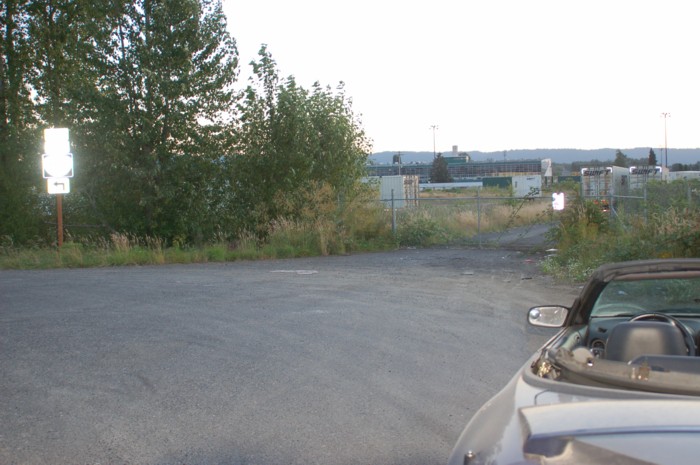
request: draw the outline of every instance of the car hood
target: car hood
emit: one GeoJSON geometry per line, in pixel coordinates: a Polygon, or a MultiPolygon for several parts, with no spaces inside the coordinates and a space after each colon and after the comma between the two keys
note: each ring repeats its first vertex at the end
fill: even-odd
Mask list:
{"type": "Polygon", "coordinates": [[[506,386],[503,390],[488,402],[474,415],[457,442],[449,461],[450,465],[465,464],[518,465],[533,464],[552,465],[595,464],[642,465],[651,463],[672,465],[698,463],[697,445],[700,440],[700,402],[697,398],[585,386],[543,379],[533,375],[528,364],[506,386]]]}

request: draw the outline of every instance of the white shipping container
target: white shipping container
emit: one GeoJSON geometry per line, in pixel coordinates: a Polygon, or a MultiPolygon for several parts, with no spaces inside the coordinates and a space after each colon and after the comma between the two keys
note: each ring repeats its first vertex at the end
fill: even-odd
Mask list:
{"type": "Polygon", "coordinates": [[[541,197],[542,181],[542,176],[535,176],[531,175],[529,176],[523,175],[521,176],[513,176],[512,181],[513,193],[515,197],[541,197]]]}
{"type": "Polygon", "coordinates": [[[417,205],[419,188],[419,176],[382,176],[380,184],[380,200],[384,203],[387,208],[391,208],[392,204],[392,197],[394,208],[400,208],[417,205]]]}
{"type": "Polygon", "coordinates": [[[687,180],[700,179],[700,171],[679,171],[675,172],[668,172],[668,180],[670,181],[683,180],[687,180]]]}
{"type": "Polygon", "coordinates": [[[663,181],[663,171],[661,166],[654,166],[650,165],[648,166],[633,166],[629,168],[630,178],[629,186],[631,191],[638,190],[642,190],[649,181],[663,181]]]}
{"type": "Polygon", "coordinates": [[[606,167],[596,167],[582,168],[581,172],[582,194],[584,198],[592,198],[608,197],[614,195],[626,195],[629,185],[629,168],[613,166],[606,167]]]}

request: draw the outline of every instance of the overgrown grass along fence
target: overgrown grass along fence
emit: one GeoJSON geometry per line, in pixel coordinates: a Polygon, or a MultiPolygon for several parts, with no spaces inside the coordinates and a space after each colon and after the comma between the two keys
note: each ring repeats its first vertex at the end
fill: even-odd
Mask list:
{"type": "Polygon", "coordinates": [[[168,244],[158,238],[144,238],[122,233],[74,236],[68,231],[64,245],[59,252],[54,246],[15,247],[9,238],[0,238],[0,268],[43,268],[134,265],[207,262],[296,257],[387,250],[399,247],[422,247],[450,244],[480,245],[478,239],[484,234],[535,224],[553,223],[550,238],[559,252],[544,262],[544,269],[551,274],[571,280],[585,279],[595,267],[605,262],[661,257],[700,257],[700,182],[650,184],[645,195],[632,195],[615,199],[612,210],[606,211],[589,199],[582,199],[575,189],[568,192],[566,209],[562,212],[552,212],[550,194],[534,198],[512,198],[506,191],[480,192],[470,190],[424,193],[415,206],[395,210],[375,197],[362,197],[350,204],[329,203],[323,207],[315,206],[306,217],[294,219],[281,219],[271,223],[264,241],[259,235],[243,234],[233,240],[222,238],[196,246],[175,241],[168,244]]]}
{"type": "Polygon", "coordinates": [[[340,254],[394,249],[398,247],[419,247],[455,243],[463,244],[483,232],[491,232],[543,221],[551,215],[546,199],[525,200],[494,195],[500,193],[506,195],[507,191],[495,191],[486,196],[479,196],[473,191],[443,193],[422,198],[416,207],[392,210],[376,198],[362,197],[349,204],[315,206],[308,214],[296,219],[280,219],[269,224],[265,240],[260,240],[258,235],[244,234],[232,240],[222,238],[197,246],[189,245],[178,241],[168,244],[160,238],[138,237],[124,233],[73,235],[68,230],[65,243],[59,252],[55,246],[14,247],[8,238],[0,239],[0,268],[36,268],[141,265],[156,265],[170,263],[219,262],[247,259],[261,259],[340,254]]]}
{"type": "MultiPolygon", "coordinates": [[[[516,227],[549,222],[555,220],[551,205],[551,198],[534,196],[522,197],[512,197],[501,195],[481,195],[478,190],[464,192],[459,195],[438,195],[434,192],[430,192],[420,197],[416,204],[401,208],[393,208],[391,199],[382,200],[392,215],[392,230],[395,234],[399,246],[427,246],[457,242],[481,245],[482,234],[501,231],[516,227]]],[[[401,204],[403,199],[394,199],[395,203],[401,204]]]]}
{"type": "Polygon", "coordinates": [[[558,254],[544,262],[545,270],[557,276],[577,281],[586,279],[595,268],[604,263],[640,259],[682,257],[700,257],[700,181],[678,181],[671,183],[650,183],[645,190],[630,195],[613,197],[609,209],[603,209],[597,199],[584,199],[574,195],[565,211],[561,213],[557,228],[552,230],[552,240],[557,243],[558,254]]]}

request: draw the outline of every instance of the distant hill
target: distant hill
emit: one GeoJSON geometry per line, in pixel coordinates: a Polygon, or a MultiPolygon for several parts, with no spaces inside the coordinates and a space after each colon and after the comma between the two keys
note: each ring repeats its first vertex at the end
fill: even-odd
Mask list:
{"type": "MultiPolygon", "coordinates": [[[[551,159],[555,163],[569,164],[575,162],[583,162],[596,160],[603,162],[614,160],[617,149],[604,148],[591,150],[571,149],[548,149],[514,150],[491,152],[467,152],[473,161],[486,161],[507,160],[532,159],[551,159]]],[[[668,148],[668,162],[669,166],[676,163],[689,164],[694,164],[700,161],[700,148],[690,149],[674,149],[668,148]]],[[[429,163],[433,161],[434,152],[419,152],[401,151],[403,164],[418,163],[429,163]]],[[[381,152],[370,155],[369,160],[376,164],[391,164],[396,152],[381,152]]],[[[648,158],[650,148],[619,149],[630,159],[648,158]]],[[[659,164],[665,164],[665,150],[654,149],[659,164]]],[[[443,152],[443,156],[452,156],[452,152],[443,152]]]]}

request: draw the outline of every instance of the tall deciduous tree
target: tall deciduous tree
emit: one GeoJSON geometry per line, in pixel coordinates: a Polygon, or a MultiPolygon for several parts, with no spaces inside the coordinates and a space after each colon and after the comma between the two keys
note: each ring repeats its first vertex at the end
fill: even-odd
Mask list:
{"type": "Polygon", "coordinates": [[[167,237],[195,238],[216,228],[209,204],[216,191],[217,162],[231,147],[231,123],[238,58],[235,42],[228,34],[220,0],[138,0],[122,4],[110,11],[106,23],[109,33],[102,36],[91,65],[100,70],[98,85],[100,115],[88,124],[91,137],[85,148],[91,160],[90,182],[86,187],[90,197],[114,229],[125,229],[140,234],[151,234],[167,237]]]}
{"type": "Polygon", "coordinates": [[[38,190],[40,186],[40,175],[38,171],[39,135],[37,128],[36,114],[32,103],[29,79],[34,71],[31,53],[33,49],[29,28],[30,15],[28,9],[32,2],[24,0],[4,0],[0,5],[0,242],[23,242],[33,238],[40,233],[41,218],[38,212],[38,190]]]}
{"type": "Polygon", "coordinates": [[[267,223],[271,219],[297,216],[314,189],[322,189],[324,198],[340,198],[352,191],[363,173],[369,145],[341,85],[334,89],[316,84],[310,89],[301,88],[292,77],[280,80],[273,60],[263,47],[259,61],[253,64],[255,76],[242,96],[234,88],[237,77],[238,56],[234,39],[228,34],[220,0],[6,0],[1,4],[2,48],[0,64],[0,234],[22,241],[34,235],[42,220],[38,202],[46,199],[39,170],[41,130],[52,125],[69,127],[76,172],[63,208],[75,223],[100,223],[111,230],[188,241],[213,237],[217,231],[234,232],[267,223]]]}
{"type": "Polygon", "coordinates": [[[342,83],[334,90],[316,83],[308,90],[298,85],[293,77],[280,80],[274,61],[264,45],[260,50],[259,61],[252,64],[255,75],[245,93],[245,98],[239,105],[241,118],[239,128],[240,148],[234,159],[236,201],[241,217],[247,218],[244,227],[264,232],[268,222],[281,216],[295,217],[303,207],[302,203],[308,192],[322,185],[329,186],[338,197],[349,193],[362,176],[370,146],[351,107],[351,102],[345,95],[342,83]]]}
{"type": "Polygon", "coordinates": [[[75,154],[76,176],[65,206],[69,212],[81,214],[117,230],[168,237],[181,236],[192,238],[215,229],[216,213],[211,205],[220,206],[219,159],[230,150],[233,132],[231,126],[238,55],[234,40],[229,36],[219,0],[5,0],[0,11],[2,31],[0,77],[0,234],[20,240],[36,232],[26,224],[29,218],[41,219],[30,203],[36,204],[43,192],[38,166],[42,128],[50,126],[65,126],[71,129],[71,141],[75,154]]]}

